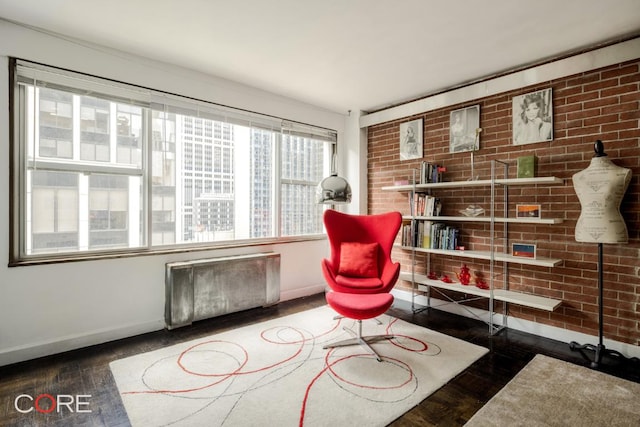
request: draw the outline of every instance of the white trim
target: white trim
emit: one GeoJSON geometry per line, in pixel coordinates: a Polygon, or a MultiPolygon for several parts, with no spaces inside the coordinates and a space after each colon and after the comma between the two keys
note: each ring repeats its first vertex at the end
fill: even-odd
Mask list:
{"type": "MultiPolygon", "coordinates": [[[[594,344],[598,344],[598,337],[553,326],[538,323],[523,319],[507,316],[507,328],[520,331],[566,343],[575,341],[581,344],[589,343],[594,344]]],[[[488,320],[489,313],[485,310],[469,307],[462,308],[458,305],[431,297],[431,305],[439,310],[462,316],[471,318],[475,315],[482,319],[488,320]]],[[[627,357],[640,357],[640,347],[630,344],[616,341],[604,338],[603,343],[607,349],[618,351],[627,357]]],[[[411,302],[411,292],[405,290],[395,289],[391,292],[397,299],[411,302]]],[[[426,296],[422,295],[416,295],[414,300],[417,305],[426,306],[427,302],[426,296]]],[[[503,316],[499,314],[494,316],[494,324],[499,325],[503,325],[503,316]]]]}
{"type": "Polygon", "coordinates": [[[281,291],[280,302],[287,301],[310,296],[325,292],[327,286],[324,282],[319,284],[313,285],[287,290],[281,291]]]}
{"type": "Polygon", "coordinates": [[[361,115],[360,120],[360,127],[362,128],[403,118],[472,100],[479,99],[524,87],[596,69],[639,58],[640,48],[640,37],[630,40],[530,68],[509,74],[448,91],[411,102],[369,114],[361,115]]]}
{"type": "MultiPolygon", "coordinates": [[[[6,349],[0,353],[0,366],[7,365],[85,347],[164,329],[164,320],[160,319],[155,321],[129,325],[119,328],[100,330],[91,333],[64,337],[59,339],[6,349]]],[[[597,343],[598,338],[587,334],[567,330],[512,317],[507,317],[508,328],[533,334],[539,336],[563,342],[597,343]]],[[[317,285],[294,290],[281,294],[281,301],[289,300],[324,292],[326,284],[317,285]]],[[[640,357],[640,347],[611,340],[605,338],[604,343],[607,348],[616,350],[629,357],[640,357]]],[[[473,318],[471,314],[456,304],[449,303],[432,297],[430,302],[439,310],[466,317],[473,318]]],[[[397,299],[411,302],[411,293],[405,290],[395,289],[391,292],[397,299]]],[[[488,311],[467,307],[465,308],[482,319],[488,320],[488,311]]],[[[419,305],[427,305],[427,300],[424,295],[416,295],[415,302],[419,305]]],[[[494,323],[500,326],[503,322],[503,315],[494,315],[494,323]]]]}
{"type": "Polygon", "coordinates": [[[98,343],[104,343],[164,329],[165,325],[163,318],[159,320],[136,324],[131,324],[118,328],[98,330],[84,334],[73,335],[57,338],[50,340],[18,347],[9,348],[0,352],[0,366],[2,366],[68,351],[96,345],[98,343]]]}
{"type": "MultiPolygon", "coordinates": [[[[0,352],[0,366],[3,366],[47,356],[100,344],[160,330],[165,328],[164,318],[153,321],[128,325],[118,328],[98,330],[84,334],[71,335],[50,340],[6,349],[0,352]]],[[[326,285],[323,283],[298,289],[292,289],[281,294],[280,302],[317,294],[325,291],[326,285]]]]}

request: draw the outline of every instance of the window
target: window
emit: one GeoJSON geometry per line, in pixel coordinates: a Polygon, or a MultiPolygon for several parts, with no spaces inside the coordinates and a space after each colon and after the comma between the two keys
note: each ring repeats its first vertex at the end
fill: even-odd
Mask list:
{"type": "Polygon", "coordinates": [[[78,205],[79,201],[78,180],[78,174],[47,171],[32,171],[29,176],[31,182],[29,198],[31,210],[30,222],[28,222],[31,238],[28,242],[30,251],[34,252],[58,250],[77,250],[79,242],[79,224],[78,205]]]}
{"type": "Polygon", "coordinates": [[[295,134],[285,133],[282,138],[281,189],[283,209],[283,214],[281,232],[283,236],[292,236],[304,233],[305,229],[309,228],[322,230],[322,219],[317,213],[317,208],[315,204],[315,192],[317,185],[327,174],[323,169],[324,159],[323,142],[316,139],[295,134]]]}
{"type": "Polygon", "coordinates": [[[250,244],[258,239],[275,239],[322,234],[322,207],[315,204],[315,187],[330,171],[330,159],[335,151],[336,135],[333,131],[238,110],[14,59],[14,89],[12,99],[14,118],[13,156],[14,168],[12,261],[82,257],[95,254],[149,251],[206,244],[250,244]]]}

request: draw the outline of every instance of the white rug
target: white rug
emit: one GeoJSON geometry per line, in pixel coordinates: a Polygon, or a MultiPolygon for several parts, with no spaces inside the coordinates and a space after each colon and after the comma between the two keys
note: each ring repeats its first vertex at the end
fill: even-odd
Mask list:
{"type": "Polygon", "coordinates": [[[480,427],[523,426],[532,427],[564,426],[596,427],[624,426],[635,427],[640,426],[640,384],[615,377],[584,367],[541,355],[537,356],[468,421],[466,427],[480,427]]]}
{"type": "Polygon", "coordinates": [[[116,361],[110,365],[132,426],[305,426],[345,426],[352,425],[385,426],[416,405],[486,353],[487,349],[387,316],[381,316],[382,326],[371,320],[363,322],[363,335],[394,334],[396,339],[372,344],[384,360],[380,363],[359,346],[323,350],[323,344],[349,337],[341,326],[358,326],[351,320],[334,320],[335,311],[326,306],[116,361]]]}

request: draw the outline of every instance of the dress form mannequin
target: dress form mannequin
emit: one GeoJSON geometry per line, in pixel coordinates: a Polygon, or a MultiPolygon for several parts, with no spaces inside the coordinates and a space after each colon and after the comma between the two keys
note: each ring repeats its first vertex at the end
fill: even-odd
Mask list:
{"type": "MultiPolygon", "coordinates": [[[[617,166],[605,155],[603,143],[599,140],[594,145],[595,155],[587,168],[573,175],[573,185],[581,205],[581,213],[576,224],[575,233],[575,240],[579,242],[598,243],[599,324],[599,345],[587,344],[581,345],[575,342],[570,342],[570,349],[580,351],[584,358],[591,362],[591,367],[596,369],[601,362],[603,355],[607,354],[620,359],[627,359],[624,355],[614,350],[606,349],[603,343],[603,243],[628,243],[628,230],[619,209],[622,200],[631,180],[632,173],[630,169],[617,166]],[[583,350],[590,350],[595,352],[593,361],[588,358],[583,350]]],[[[632,359],[634,361],[638,361],[637,357],[632,359]]]]}
{"type": "Polygon", "coordinates": [[[630,169],[617,166],[605,154],[602,142],[598,140],[595,145],[595,155],[587,168],[573,175],[573,185],[582,207],[581,213],[577,222],[575,230],[575,240],[579,242],[612,243],[628,243],[627,227],[619,210],[622,199],[630,183],[632,174],[630,169]]]}

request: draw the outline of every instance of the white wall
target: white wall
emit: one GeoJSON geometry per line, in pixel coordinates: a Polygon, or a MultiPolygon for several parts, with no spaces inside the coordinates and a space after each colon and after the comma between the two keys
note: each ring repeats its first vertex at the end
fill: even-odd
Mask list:
{"type": "Polygon", "coordinates": [[[360,128],[360,121],[362,112],[358,111],[357,112],[351,111],[346,119],[344,140],[349,143],[339,145],[339,158],[342,160],[338,166],[338,171],[339,175],[345,177],[352,187],[352,202],[344,207],[344,211],[351,214],[368,214],[368,181],[367,177],[368,173],[368,151],[367,128],[360,128]]]}
{"type": "Polygon", "coordinates": [[[281,253],[281,295],[284,300],[321,292],[325,287],[320,268],[320,259],[328,253],[328,247],[325,240],[179,254],[144,256],[116,259],[8,268],[9,250],[9,170],[8,57],[12,56],[206,100],[337,130],[340,144],[349,145],[344,139],[345,116],[214,77],[76,41],[67,40],[27,29],[0,20],[0,130],[0,207],[0,260],[5,260],[0,267],[0,365],[164,328],[164,263],[173,261],[267,251],[281,253]]]}

